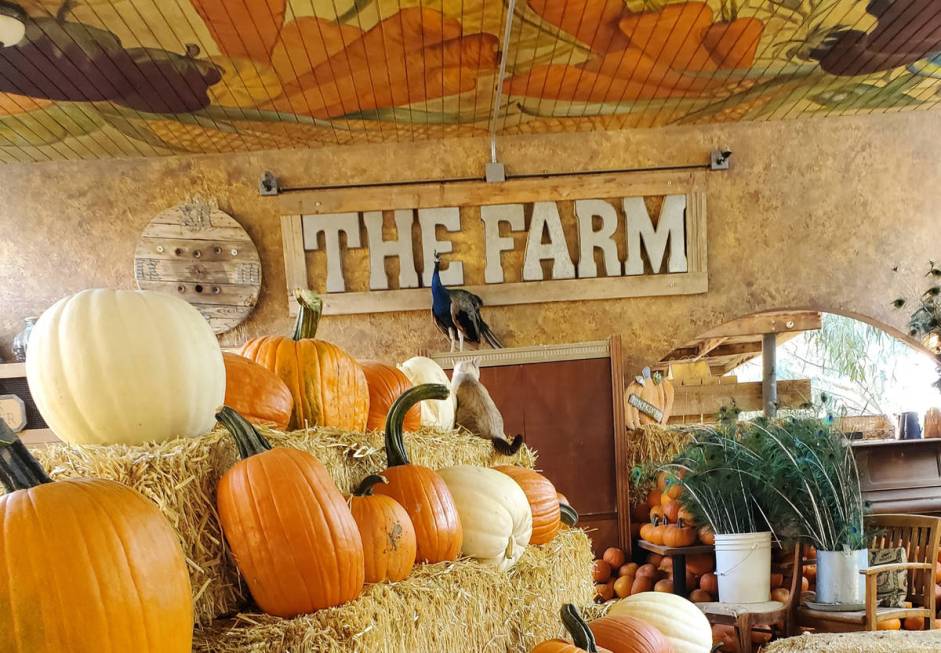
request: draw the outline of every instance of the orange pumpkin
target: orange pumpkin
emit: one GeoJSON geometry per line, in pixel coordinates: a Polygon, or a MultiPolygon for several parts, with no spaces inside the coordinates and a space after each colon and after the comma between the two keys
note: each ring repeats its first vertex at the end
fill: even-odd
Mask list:
{"type": "Polygon", "coordinates": [[[663,514],[669,523],[675,523],[677,522],[680,510],[680,504],[676,501],[672,500],[663,506],[663,514]]]}
{"type": "Polygon", "coordinates": [[[598,647],[594,635],[573,604],[565,604],[561,610],[562,620],[574,643],[570,643],[559,639],[550,640],[539,643],[529,653],[614,653],[607,649],[598,647]]]}
{"type": "Polygon", "coordinates": [[[886,619],[878,622],[877,627],[878,630],[901,630],[901,619],[886,619]]]}
{"type": "Polygon", "coordinates": [[[673,588],[674,590],[673,581],[671,578],[666,578],[658,581],[654,586],[654,591],[657,592],[673,594],[673,588]]]}
{"type": "Polygon", "coordinates": [[[561,506],[554,486],[545,476],[533,470],[516,466],[499,466],[495,469],[509,476],[520,486],[527,498],[532,512],[532,533],[529,544],[544,544],[551,541],[561,529],[561,506]]]}
{"type": "Polygon", "coordinates": [[[240,354],[260,364],[279,376],[292,392],[294,409],[290,425],[291,429],[302,429],[308,426],[326,426],[361,432],[366,427],[369,404],[369,391],[362,368],[356,360],[339,347],[327,342],[314,339],[323,305],[319,297],[309,291],[297,290],[295,294],[300,307],[293,337],[265,336],[251,339],[242,346],[240,354]]]}
{"type": "Polygon", "coordinates": [[[611,566],[603,560],[598,559],[593,562],[592,571],[592,577],[595,582],[600,583],[607,582],[611,576],[612,572],[611,566]]]}
{"type": "Polygon", "coordinates": [[[619,569],[626,561],[626,557],[624,552],[622,549],[615,547],[608,547],[603,554],[603,559],[614,569],[619,569]]]}
{"type": "Polygon", "coordinates": [[[637,578],[644,577],[655,579],[660,579],[660,573],[656,565],[652,563],[646,563],[638,568],[635,574],[637,578]]]}
{"type": "Polygon", "coordinates": [[[650,509],[649,512],[649,518],[652,523],[658,523],[666,520],[666,510],[664,506],[657,506],[650,509]]]}
{"type": "MultiPolygon", "coordinates": [[[[366,426],[367,430],[377,430],[383,428],[389,409],[396,399],[405,391],[409,389],[412,385],[404,373],[394,366],[376,361],[360,361],[364,373],[369,393],[369,409],[366,426]]],[[[419,405],[414,405],[405,416],[403,427],[405,431],[410,432],[419,430],[421,426],[421,416],[419,405]]]]}
{"type": "Polygon", "coordinates": [[[718,586],[717,577],[713,572],[703,574],[700,578],[700,589],[708,593],[713,596],[718,596],[718,586]]]}
{"type": "Polygon", "coordinates": [[[650,577],[637,575],[631,589],[631,595],[652,591],[655,583],[654,579],[650,577]]]}
{"type": "Polygon", "coordinates": [[[438,562],[455,560],[460,553],[463,541],[463,531],[453,496],[441,476],[429,468],[410,463],[403,443],[403,420],[408,411],[420,401],[430,399],[446,399],[450,393],[444,385],[434,384],[423,384],[407,390],[393,404],[387,417],[385,429],[385,444],[388,467],[382,474],[389,482],[374,488],[375,493],[393,498],[406,510],[416,531],[417,548],[416,561],[421,562],[438,562]]]}
{"type": "Polygon", "coordinates": [[[771,600],[787,604],[790,598],[790,591],[786,588],[776,588],[771,591],[771,600]]]}
{"type": "Polygon", "coordinates": [[[629,562],[621,566],[618,571],[619,576],[631,575],[635,575],[639,567],[637,563],[633,562],[629,562]]]}
{"type": "Polygon", "coordinates": [[[672,547],[687,547],[695,544],[697,537],[696,529],[690,526],[686,526],[681,519],[678,523],[666,526],[663,532],[663,542],[665,546],[672,547]]]}
{"type": "Polygon", "coordinates": [[[695,603],[708,602],[713,602],[713,596],[705,590],[701,589],[695,589],[690,592],[689,600],[695,603]]]}
{"type": "Polygon", "coordinates": [[[596,639],[597,644],[611,650],[615,653],[672,653],[672,645],[657,628],[638,619],[631,617],[620,615],[602,617],[591,622],[589,626],[596,639]]]}
{"type": "Polygon", "coordinates": [[[634,575],[624,575],[618,577],[615,581],[613,587],[615,595],[620,598],[623,598],[630,595],[631,588],[635,579],[634,575]]]}
{"type": "Polygon", "coordinates": [[[8,493],[0,498],[0,559],[0,628],[4,650],[27,653],[97,653],[104,650],[140,653],[189,653],[192,645],[193,617],[190,579],[178,535],[153,503],[126,485],[108,480],[72,479],[53,482],[13,432],[0,419],[0,480],[8,493]]]}
{"type": "Polygon", "coordinates": [[[270,426],[284,431],[289,425],[293,409],[293,397],[287,385],[275,374],[264,367],[245,357],[228,352],[223,352],[223,359],[225,367],[226,383],[224,403],[253,423],[270,426]]]}
{"type": "Polygon", "coordinates": [[[595,586],[596,594],[595,599],[599,602],[604,602],[612,599],[614,595],[614,580],[612,579],[602,583],[596,583],[595,586]]]}
{"type": "Polygon", "coordinates": [[[656,525],[652,523],[646,523],[641,526],[639,530],[639,534],[640,538],[645,540],[650,541],[654,529],[656,525]]]}
{"type": "Polygon", "coordinates": [[[366,582],[398,581],[407,577],[414,566],[417,548],[415,530],[408,515],[402,506],[390,497],[373,494],[373,486],[379,483],[388,483],[381,475],[370,475],[356,488],[350,501],[350,509],[359,529],[363,544],[366,582]]]}
{"type": "Polygon", "coordinates": [[[236,441],[241,459],[222,476],[217,487],[217,501],[220,523],[236,562],[258,606],[268,614],[286,618],[341,604],[356,598],[362,590],[364,581],[364,556],[361,536],[350,510],[326,469],[315,457],[304,451],[286,448],[272,448],[256,429],[230,408],[224,407],[217,416],[236,441]]]}
{"type": "Polygon", "coordinates": [[[923,630],[925,625],[925,617],[906,617],[903,622],[903,626],[905,630],[923,630]]]}

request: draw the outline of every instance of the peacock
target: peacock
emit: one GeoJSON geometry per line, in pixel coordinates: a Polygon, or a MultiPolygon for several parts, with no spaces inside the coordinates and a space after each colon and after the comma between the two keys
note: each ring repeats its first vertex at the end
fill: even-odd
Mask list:
{"type": "Polygon", "coordinates": [[[435,252],[435,263],[431,286],[432,298],[432,313],[435,324],[450,340],[450,351],[455,351],[455,342],[459,342],[459,350],[463,351],[464,340],[478,345],[483,338],[492,348],[503,348],[501,341],[495,336],[480,314],[480,307],[484,305],[482,299],[469,291],[457,288],[448,288],[443,285],[440,278],[440,258],[435,252]]]}

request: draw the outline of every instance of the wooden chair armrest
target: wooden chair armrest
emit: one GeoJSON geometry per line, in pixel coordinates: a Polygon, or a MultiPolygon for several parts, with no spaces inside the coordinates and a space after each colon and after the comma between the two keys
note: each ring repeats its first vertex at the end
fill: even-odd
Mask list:
{"type": "Polygon", "coordinates": [[[936,566],[931,563],[925,563],[909,562],[907,563],[896,563],[873,566],[859,571],[860,574],[868,576],[886,572],[923,569],[928,570],[933,570],[936,566]]]}

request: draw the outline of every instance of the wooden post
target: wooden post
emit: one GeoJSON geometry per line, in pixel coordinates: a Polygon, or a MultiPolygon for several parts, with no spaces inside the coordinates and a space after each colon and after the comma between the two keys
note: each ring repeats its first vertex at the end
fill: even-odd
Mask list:
{"type": "Polygon", "coordinates": [[[775,417],[777,408],[777,387],[776,364],[776,345],[777,335],[774,333],[763,334],[762,347],[763,374],[762,387],[762,396],[765,415],[768,417],[775,417]]]}

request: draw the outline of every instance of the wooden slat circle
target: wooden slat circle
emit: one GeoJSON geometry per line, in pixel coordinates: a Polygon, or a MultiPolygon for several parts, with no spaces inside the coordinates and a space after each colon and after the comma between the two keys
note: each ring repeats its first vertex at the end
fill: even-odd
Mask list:
{"type": "Polygon", "coordinates": [[[176,295],[188,301],[200,311],[217,334],[228,331],[243,322],[255,307],[261,287],[262,275],[259,254],[249,235],[236,220],[209,201],[195,200],[166,210],[157,215],[144,230],[135,250],[135,277],[139,288],[176,295]]]}

